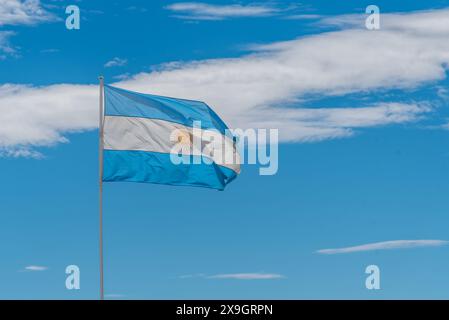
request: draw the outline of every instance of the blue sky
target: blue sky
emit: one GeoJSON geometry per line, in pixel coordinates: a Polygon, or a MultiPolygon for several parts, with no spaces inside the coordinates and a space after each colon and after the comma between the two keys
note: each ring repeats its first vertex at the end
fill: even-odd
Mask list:
{"type": "Polygon", "coordinates": [[[6,1],[0,0],[0,147],[2,174],[0,210],[0,298],[39,299],[94,299],[98,297],[98,223],[97,76],[104,73],[107,83],[138,91],[207,101],[231,127],[279,128],[279,172],[273,176],[259,176],[257,166],[245,165],[239,178],[221,192],[208,189],[125,183],[105,183],[105,289],[110,298],[142,299],[207,298],[337,299],[448,298],[449,247],[442,242],[406,248],[397,241],[398,248],[369,250],[371,243],[401,240],[448,240],[449,135],[447,73],[449,46],[446,42],[449,1],[376,1],[381,11],[381,31],[364,30],[365,1],[318,1],[257,3],[246,1],[215,1],[211,4],[158,1],[74,1],[81,9],[81,30],[66,30],[64,9],[71,1],[9,2],[24,15],[7,17],[6,1]],[[81,268],[81,291],[65,290],[65,266],[76,263],[81,268]],[[381,269],[381,290],[372,291],[365,289],[365,268],[374,263],[381,269]],[[357,252],[324,255],[317,250],[352,247],[367,244],[357,252]],[[46,270],[26,270],[27,266],[39,266],[46,270]]]}

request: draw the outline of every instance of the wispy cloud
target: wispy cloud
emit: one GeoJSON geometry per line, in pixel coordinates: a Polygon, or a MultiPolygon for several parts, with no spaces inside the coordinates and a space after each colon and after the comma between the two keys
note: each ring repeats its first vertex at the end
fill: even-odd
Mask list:
{"type": "Polygon", "coordinates": [[[116,67],[125,66],[127,63],[128,62],[127,59],[123,59],[118,57],[114,57],[113,59],[105,63],[104,67],[108,68],[111,67],[116,67]]]}
{"type": "Polygon", "coordinates": [[[24,271],[37,271],[37,272],[41,271],[45,271],[49,268],[45,266],[31,265],[30,266],[26,266],[24,269],[24,271]]]}
{"type": "Polygon", "coordinates": [[[84,11],[90,14],[97,15],[103,15],[105,12],[103,10],[93,9],[89,9],[87,10],[84,11]]]}
{"type": "Polygon", "coordinates": [[[0,147],[0,157],[7,158],[26,158],[39,159],[43,159],[45,158],[43,154],[35,150],[31,149],[27,147],[16,146],[14,147],[0,147]]]}
{"type": "Polygon", "coordinates": [[[405,249],[409,248],[424,247],[434,247],[446,245],[449,243],[448,241],[440,240],[394,240],[392,241],[378,242],[355,246],[341,248],[331,249],[322,249],[317,251],[317,253],[324,254],[339,254],[348,253],[369,251],[380,250],[405,249]]]}
{"type": "Polygon", "coordinates": [[[298,14],[294,15],[289,15],[285,17],[285,19],[290,20],[313,20],[322,19],[323,17],[322,15],[312,14],[298,14]]]}
{"type": "Polygon", "coordinates": [[[226,279],[245,280],[265,280],[278,279],[285,278],[284,276],[280,274],[264,273],[235,273],[233,274],[220,274],[209,276],[207,277],[210,279],[226,279]]]}
{"type": "Polygon", "coordinates": [[[437,86],[437,94],[441,99],[445,101],[449,101],[449,90],[446,88],[442,86],[437,86]]]}
{"type": "Polygon", "coordinates": [[[131,75],[130,73],[123,73],[125,74],[121,74],[114,76],[113,75],[113,79],[117,80],[121,80],[119,81],[128,79],[132,76],[131,75]]]}
{"type": "Polygon", "coordinates": [[[146,8],[142,7],[132,6],[130,6],[126,8],[126,10],[131,11],[137,12],[144,13],[148,11],[146,8]]]}
{"type": "Polygon", "coordinates": [[[52,48],[48,48],[50,49],[44,49],[39,52],[42,53],[57,53],[61,51],[58,49],[52,48]]]}
{"type": "Polygon", "coordinates": [[[222,279],[245,280],[268,280],[286,278],[283,275],[274,273],[267,273],[260,272],[256,273],[240,273],[222,274],[210,275],[202,274],[183,275],[178,278],[184,279],[193,278],[216,279],[222,279]]]}
{"type": "Polygon", "coordinates": [[[185,19],[206,20],[220,20],[232,18],[249,17],[263,17],[275,14],[282,10],[271,5],[255,4],[239,5],[241,4],[219,5],[197,2],[182,2],[171,4],[165,7],[168,10],[177,13],[174,17],[185,19]]]}
{"type": "MultiPolygon", "coordinates": [[[[61,20],[57,16],[43,8],[39,0],[0,0],[0,27],[8,25],[35,25],[39,23],[61,20]]],[[[10,38],[17,33],[6,30],[4,31],[0,31],[0,60],[4,60],[9,57],[20,57],[18,49],[10,44],[10,38]]]]}
{"type": "Polygon", "coordinates": [[[43,8],[39,0],[0,0],[0,26],[5,25],[31,25],[43,22],[53,21],[58,20],[57,16],[49,12],[43,8]]]}
{"type": "Polygon", "coordinates": [[[10,43],[10,37],[11,37],[16,34],[12,31],[0,31],[0,60],[4,60],[5,59],[9,56],[16,56],[17,54],[17,50],[10,43]]]}

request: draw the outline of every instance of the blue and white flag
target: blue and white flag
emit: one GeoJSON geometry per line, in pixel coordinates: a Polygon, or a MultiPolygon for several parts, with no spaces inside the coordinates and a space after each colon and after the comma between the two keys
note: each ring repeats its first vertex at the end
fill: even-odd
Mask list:
{"type": "Polygon", "coordinates": [[[104,143],[103,158],[103,181],[119,181],[142,182],[162,184],[206,187],[223,190],[225,186],[235,178],[240,171],[240,160],[235,141],[227,126],[208,105],[203,102],[152,95],[133,92],[106,85],[104,94],[105,100],[103,134],[104,143]]]}

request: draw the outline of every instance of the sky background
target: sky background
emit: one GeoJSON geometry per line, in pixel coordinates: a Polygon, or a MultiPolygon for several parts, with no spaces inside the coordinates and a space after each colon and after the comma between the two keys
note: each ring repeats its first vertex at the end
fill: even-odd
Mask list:
{"type": "Polygon", "coordinates": [[[127,183],[105,183],[104,189],[105,288],[108,299],[449,299],[449,248],[444,241],[449,240],[449,139],[448,85],[449,45],[443,41],[449,32],[449,1],[375,1],[381,11],[381,31],[364,30],[365,7],[373,1],[283,1],[262,3],[219,1],[186,5],[167,1],[32,1],[0,0],[0,200],[0,299],[97,299],[98,295],[98,135],[96,128],[98,108],[97,77],[102,73],[108,83],[136,91],[205,100],[233,127],[279,128],[279,172],[273,176],[260,176],[256,165],[244,165],[240,176],[222,192],[208,189],[127,183]],[[370,250],[326,255],[317,251],[399,240],[436,240],[441,241],[390,250],[370,250]],[[76,3],[81,8],[81,30],[65,29],[65,6],[76,3]],[[74,263],[81,268],[81,290],[65,289],[65,267],[74,263]],[[381,290],[365,289],[365,268],[372,263],[379,266],[381,273],[381,290]],[[16,16],[6,15],[14,4],[16,16]]]}

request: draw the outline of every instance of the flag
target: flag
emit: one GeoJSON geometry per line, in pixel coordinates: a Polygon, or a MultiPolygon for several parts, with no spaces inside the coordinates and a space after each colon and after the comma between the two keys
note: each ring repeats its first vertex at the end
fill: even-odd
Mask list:
{"type": "Polygon", "coordinates": [[[206,187],[222,190],[240,173],[240,159],[236,147],[236,141],[226,125],[210,107],[204,102],[138,93],[106,85],[104,89],[103,152],[103,171],[102,182],[122,181],[206,187]]]}

